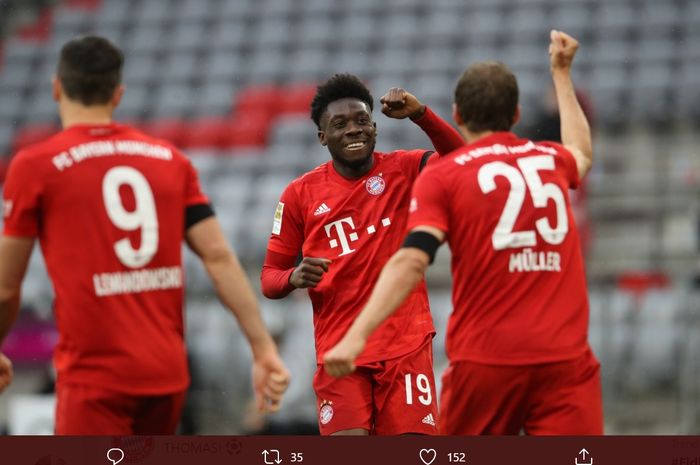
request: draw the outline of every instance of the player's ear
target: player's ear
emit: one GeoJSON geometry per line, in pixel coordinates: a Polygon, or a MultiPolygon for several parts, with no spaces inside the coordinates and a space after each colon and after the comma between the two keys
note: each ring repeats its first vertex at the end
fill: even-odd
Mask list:
{"type": "Polygon", "coordinates": [[[458,111],[456,103],[452,103],[452,116],[454,121],[457,126],[462,126],[464,123],[461,116],[458,111]]]}
{"type": "Polygon", "coordinates": [[[122,84],[115,89],[112,99],[111,104],[112,102],[112,107],[115,108],[119,105],[123,96],[125,90],[125,86],[122,84]]]}
{"type": "Polygon", "coordinates": [[[320,142],[322,146],[326,146],[327,144],[326,136],[324,131],[319,130],[317,134],[318,136],[319,142],[320,142]]]}
{"type": "Polygon", "coordinates": [[[511,126],[511,127],[516,125],[520,120],[521,116],[521,109],[520,105],[517,105],[516,108],[515,112],[513,116],[513,120],[511,126]]]}
{"type": "Polygon", "coordinates": [[[52,98],[57,102],[59,101],[62,93],[62,88],[61,83],[57,76],[54,75],[52,79],[52,98]]]}

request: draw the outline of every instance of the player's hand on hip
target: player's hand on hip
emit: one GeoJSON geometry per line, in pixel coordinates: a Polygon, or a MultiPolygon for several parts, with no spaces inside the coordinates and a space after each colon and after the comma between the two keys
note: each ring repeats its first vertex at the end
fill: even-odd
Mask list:
{"type": "Polygon", "coordinates": [[[255,357],[253,365],[253,385],[257,409],[264,412],[275,412],[279,410],[283,396],[290,382],[290,374],[275,349],[273,349],[260,356],[255,357]]]}
{"type": "Polygon", "coordinates": [[[301,262],[292,273],[288,281],[296,288],[311,288],[316,287],[321,280],[325,272],[327,272],[332,261],[326,258],[304,257],[301,262]]]}
{"type": "Polygon", "coordinates": [[[4,354],[0,353],[0,393],[10,384],[13,378],[13,370],[11,361],[4,354]]]}
{"type": "Polygon", "coordinates": [[[365,342],[361,340],[344,337],[340,342],[323,355],[324,370],[330,375],[336,377],[340,377],[345,376],[351,373],[355,370],[355,360],[360,355],[364,348],[365,342]]]}
{"type": "Polygon", "coordinates": [[[387,93],[380,98],[381,108],[382,113],[391,118],[399,119],[403,119],[407,117],[414,119],[420,118],[425,112],[426,107],[412,94],[402,88],[394,87],[389,89],[387,93]]]}
{"type": "Polygon", "coordinates": [[[553,30],[550,33],[550,43],[549,47],[550,65],[552,71],[557,70],[569,70],[570,68],[579,45],[578,41],[569,35],[561,31],[553,30]]]}

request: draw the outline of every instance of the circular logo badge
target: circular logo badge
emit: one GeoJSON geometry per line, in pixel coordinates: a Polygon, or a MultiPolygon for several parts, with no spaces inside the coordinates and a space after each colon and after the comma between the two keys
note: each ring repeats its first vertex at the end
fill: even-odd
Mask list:
{"type": "Polygon", "coordinates": [[[226,445],[227,452],[231,455],[239,455],[241,452],[242,448],[242,444],[240,441],[236,440],[230,440],[226,445]]]}
{"type": "Polygon", "coordinates": [[[332,406],[329,404],[324,404],[321,408],[319,414],[320,422],[324,425],[328,424],[331,420],[334,414],[332,406]]]}
{"type": "Polygon", "coordinates": [[[383,178],[379,176],[371,176],[366,182],[366,188],[369,193],[373,195],[380,195],[385,189],[386,184],[383,178]]]}

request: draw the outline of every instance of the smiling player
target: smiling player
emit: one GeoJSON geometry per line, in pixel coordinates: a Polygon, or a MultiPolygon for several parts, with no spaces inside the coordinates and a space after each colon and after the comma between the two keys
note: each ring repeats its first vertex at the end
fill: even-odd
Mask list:
{"type": "MultiPolygon", "coordinates": [[[[319,357],[339,340],[365,303],[385,262],[400,247],[407,219],[411,186],[424,166],[438,157],[433,152],[424,150],[399,150],[389,153],[375,152],[376,126],[372,118],[373,99],[369,91],[354,75],[339,74],[320,86],[311,106],[311,117],[317,126],[320,143],[329,149],[331,160],[293,181],[285,190],[278,205],[262,278],[263,293],[270,298],[282,298],[297,288],[307,288],[313,305],[318,369],[313,382],[318,401],[320,430],[322,434],[375,434],[388,435],[410,433],[435,434],[437,417],[432,361],[432,337],[434,333],[425,284],[418,286],[392,318],[377,331],[358,360],[358,370],[351,376],[338,380],[325,374],[319,357]],[[300,251],[304,258],[295,266],[300,251]]],[[[464,142],[455,130],[403,89],[393,88],[381,100],[383,113],[392,118],[410,118],[427,133],[439,153],[444,154],[461,146],[464,142]]]]}

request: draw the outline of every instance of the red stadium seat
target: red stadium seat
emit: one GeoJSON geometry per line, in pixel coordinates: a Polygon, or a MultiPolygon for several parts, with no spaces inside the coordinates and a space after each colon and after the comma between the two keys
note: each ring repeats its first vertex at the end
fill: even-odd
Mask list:
{"type": "Polygon", "coordinates": [[[229,126],[229,120],[226,118],[205,118],[187,123],[186,133],[183,142],[183,147],[196,148],[217,148],[224,147],[229,126]]]}
{"type": "Polygon", "coordinates": [[[259,86],[252,86],[242,90],[235,96],[233,109],[235,114],[240,114],[244,112],[267,112],[273,115],[279,114],[279,110],[280,100],[283,96],[283,89],[277,86],[271,85],[261,85],[259,86]]]}
{"type": "Polygon", "coordinates": [[[296,113],[309,114],[310,110],[310,105],[316,92],[316,85],[307,83],[299,83],[288,86],[283,89],[279,105],[279,113],[283,114],[296,113]]]}
{"type": "Polygon", "coordinates": [[[63,0],[62,4],[70,8],[82,9],[93,10],[97,10],[101,6],[102,0],[63,0]]]}
{"type": "Polygon", "coordinates": [[[617,285],[618,289],[629,292],[639,298],[652,289],[660,289],[667,288],[670,284],[669,276],[662,272],[646,271],[641,271],[637,272],[631,271],[622,273],[617,278],[617,285]]]}
{"type": "Polygon", "coordinates": [[[264,146],[267,142],[268,133],[272,119],[271,115],[263,109],[256,111],[248,111],[234,115],[227,123],[227,129],[224,138],[224,145],[228,147],[253,146],[264,146]]]}
{"type": "Polygon", "coordinates": [[[47,40],[50,36],[52,30],[53,12],[52,8],[44,8],[34,22],[20,27],[17,32],[17,37],[24,40],[43,41],[47,40]]]}
{"type": "Polygon", "coordinates": [[[180,120],[172,119],[165,119],[148,122],[140,126],[144,132],[154,137],[164,139],[178,147],[182,147],[186,137],[187,127],[187,123],[180,120]]]}
{"type": "Polygon", "coordinates": [[[60,131],[59,127],[52,124],[39,124],[35,125],[26,126],[20,129],[15,133],[12,144],[12,150],[14,154],[21,149],[29,145],[40,142],[52,136],[60,131]]]}

